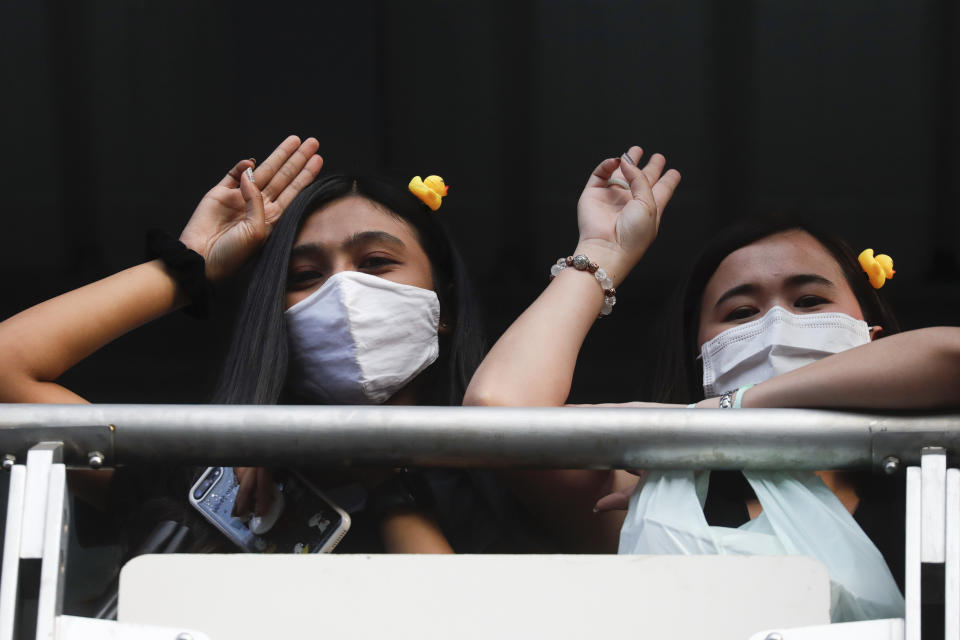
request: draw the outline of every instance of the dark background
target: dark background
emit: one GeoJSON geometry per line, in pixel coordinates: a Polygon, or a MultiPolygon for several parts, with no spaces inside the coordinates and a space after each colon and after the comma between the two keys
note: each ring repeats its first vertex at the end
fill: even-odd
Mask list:
{"type": "MultiPolygon", "coordinates": [[[[660,237],[619,292],[615,313],[590,333],[578,367],[572,401],[633,400],[652,364],[654,320],[696,251],[716,231],[739,217],[779,210],[792,210],[833,228],[859,249],[869,246],[895,257],[897,277],[883,289],[906,328],[960,323],[960,200],[958,60],[960,21],[955,0],[747,0],[404,2],[206,2],[1,0],[0,5],[0,176],[4,185],[0,249],[0,318],[141,261],[146,228],[181,229],[203,193],[242,157],[264,158],[288,133],[317,136],[329,170],[376,172],[406,177],[438,173],[453,187],[441,213],[462,247],[485,307],[491,336],[497,336],[545,286],[549,266],[576,243],[575,203],[592,167],[635,143],[664,154],[685,177],[664,218],[660,237]]],[[[208,397],[229,334],[236,291],[226,290],[214,320],[202,323],[176,313],[117,341],[64,375],[64,384],[94,402],[202,402],[208,397]]],[[[96,574],[111,571],[118,551],[110,547],[90,549],[69,573],[68,603],[98,594],[96,574]]],[[[6,491],[0,479],[0,516],[6,491]]]]}
{"type": "MultiPolygon", "coordinates": [[[[960,322],[958,191],[958,10],[953,0],[723,0],[493,2],[193,3],[106,0],[68,3],[4,1],[0,29],[3,224],[0,231],[1,317],[140,261],[147,227],[180,230],[201,196],[240,158],[265,156],[287,133],[318,137],[328,170],[354,170],[404,176],[440,173],[453,188],[441,212],[462,247],[487,311],[490,335],[497,336],[546,285],[549,265],[576,245],[576,197],[593,166],[635,144],[663,153],[685,175],[655,244],[619,292],[616,312],[590,333],[572,393],[576,401],[637,400],[639,381],[651,365],[653,322],[695,251],[715,232],[739,216],[788,209],[830,226],[860,249],[868,246],[894,256],[898,277],[883,289],[907,328],[960,322]]],[[[232,294],[226,291],[214,321],[203,323],[175,314],[118,341],[66,374],[63,383],[94,402],[201,402],[207,397],[230,330],[232,294]]]]}

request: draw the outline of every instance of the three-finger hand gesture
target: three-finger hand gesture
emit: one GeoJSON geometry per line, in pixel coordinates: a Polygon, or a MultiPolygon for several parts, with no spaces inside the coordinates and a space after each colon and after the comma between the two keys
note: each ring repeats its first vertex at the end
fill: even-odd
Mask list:
{"type": "Polygon", "coordinates": [[[591,175],[578,203],[578,223],[581,237],[578,251],[582,250],[606,269],[617,284],[644,254],[656,236],[663,212],[681,178],[678,171],[671,169],[664,173],[666,158],[660,154],[654,154],[642,169],[637,166],[644,151],[635,145],[621,157],[604,160],[591,175]]]}
{"type": "Polygon", "coordinates": [[[285,209],[299,192],[313,181],[321,169],[324,160],[316,153],[319,147],[318,141],[312,137],[302,142],[297,136],[290,136],[273,151],[269,158],[253,170],[254,160],[243,160],[237,163],[218,184],[203,197],[179,238],[186,246],[200,254],[206,260],[206,276],[215,283],[237,270],[262,244],[285,209]]]}
{"type": "Polygon", "coordinates": [[[269,512],[273,502],[273,490],[274,482],[271,470],[263,467],[234,467],[234,477],[239,486],[237,492],[232,512],[233,516],[243,518],[250,515],[264,516],[269,512]]]}

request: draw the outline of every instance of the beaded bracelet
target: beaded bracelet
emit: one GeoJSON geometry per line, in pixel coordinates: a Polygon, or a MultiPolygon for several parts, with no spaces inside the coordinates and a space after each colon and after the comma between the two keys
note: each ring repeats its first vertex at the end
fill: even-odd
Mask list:
{"type": "Polygon", "coordinates": [[[600,313],[600,317],[604,317],[610,314],[616,302],[616,292],[613,287],[613,283],[605,271],[583,254],[559,258],[555,264],[550,267],[550,280],[554,279],[563,270],[570,267],[580,271],[587,271],[594,275],[603,290],[604,300],[600,313]]]}

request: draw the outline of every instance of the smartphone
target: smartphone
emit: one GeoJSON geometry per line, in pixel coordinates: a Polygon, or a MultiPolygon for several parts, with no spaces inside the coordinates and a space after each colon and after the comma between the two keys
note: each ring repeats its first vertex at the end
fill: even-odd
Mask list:
{"type": "Polygon", "coordinates": [[[231,467],[208,467],[189,491],[189,499],[192,505],[227,537],[243,550],[252,553],[329,553],[348,532],[351,520],[348,514],[299,474],[291,472],[278,472],[274,474],[278,491],[282,496],[283,510],[272,527],[261,535],[253,533],[245,520],[231,515],[239,486],[231,467]]]}

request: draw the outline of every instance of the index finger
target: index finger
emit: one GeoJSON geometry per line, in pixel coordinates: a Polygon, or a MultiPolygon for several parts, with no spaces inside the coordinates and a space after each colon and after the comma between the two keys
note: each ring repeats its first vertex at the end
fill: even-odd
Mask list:
{"type": "Polygon", "coordinates": [[[292,200],[307,186],[317,177],[323,165],[323,158],[318,155],[312,155],[295,178],[290,182],[276,198],[275,201],[281,211],[285,210],[292,200]]]}
{"type": "Polygon", "coordinates": [[[301,144],[286,160],[277,170],[275,175],[263,189],[264,196],[269,201],[276,200],[281,193],[297,178],[302,169],[314,158],[319,147],[319,143],[316,138],[310,137],[301,144]]]}
{"type": "Polygon", "coordinates": [[[295,135],[290,135],[285,139],[255,171],[255,182],[259,185],[268,185],[278,171],[292,154],[298,150],[301,144],[300,138],[295,135]]]}

